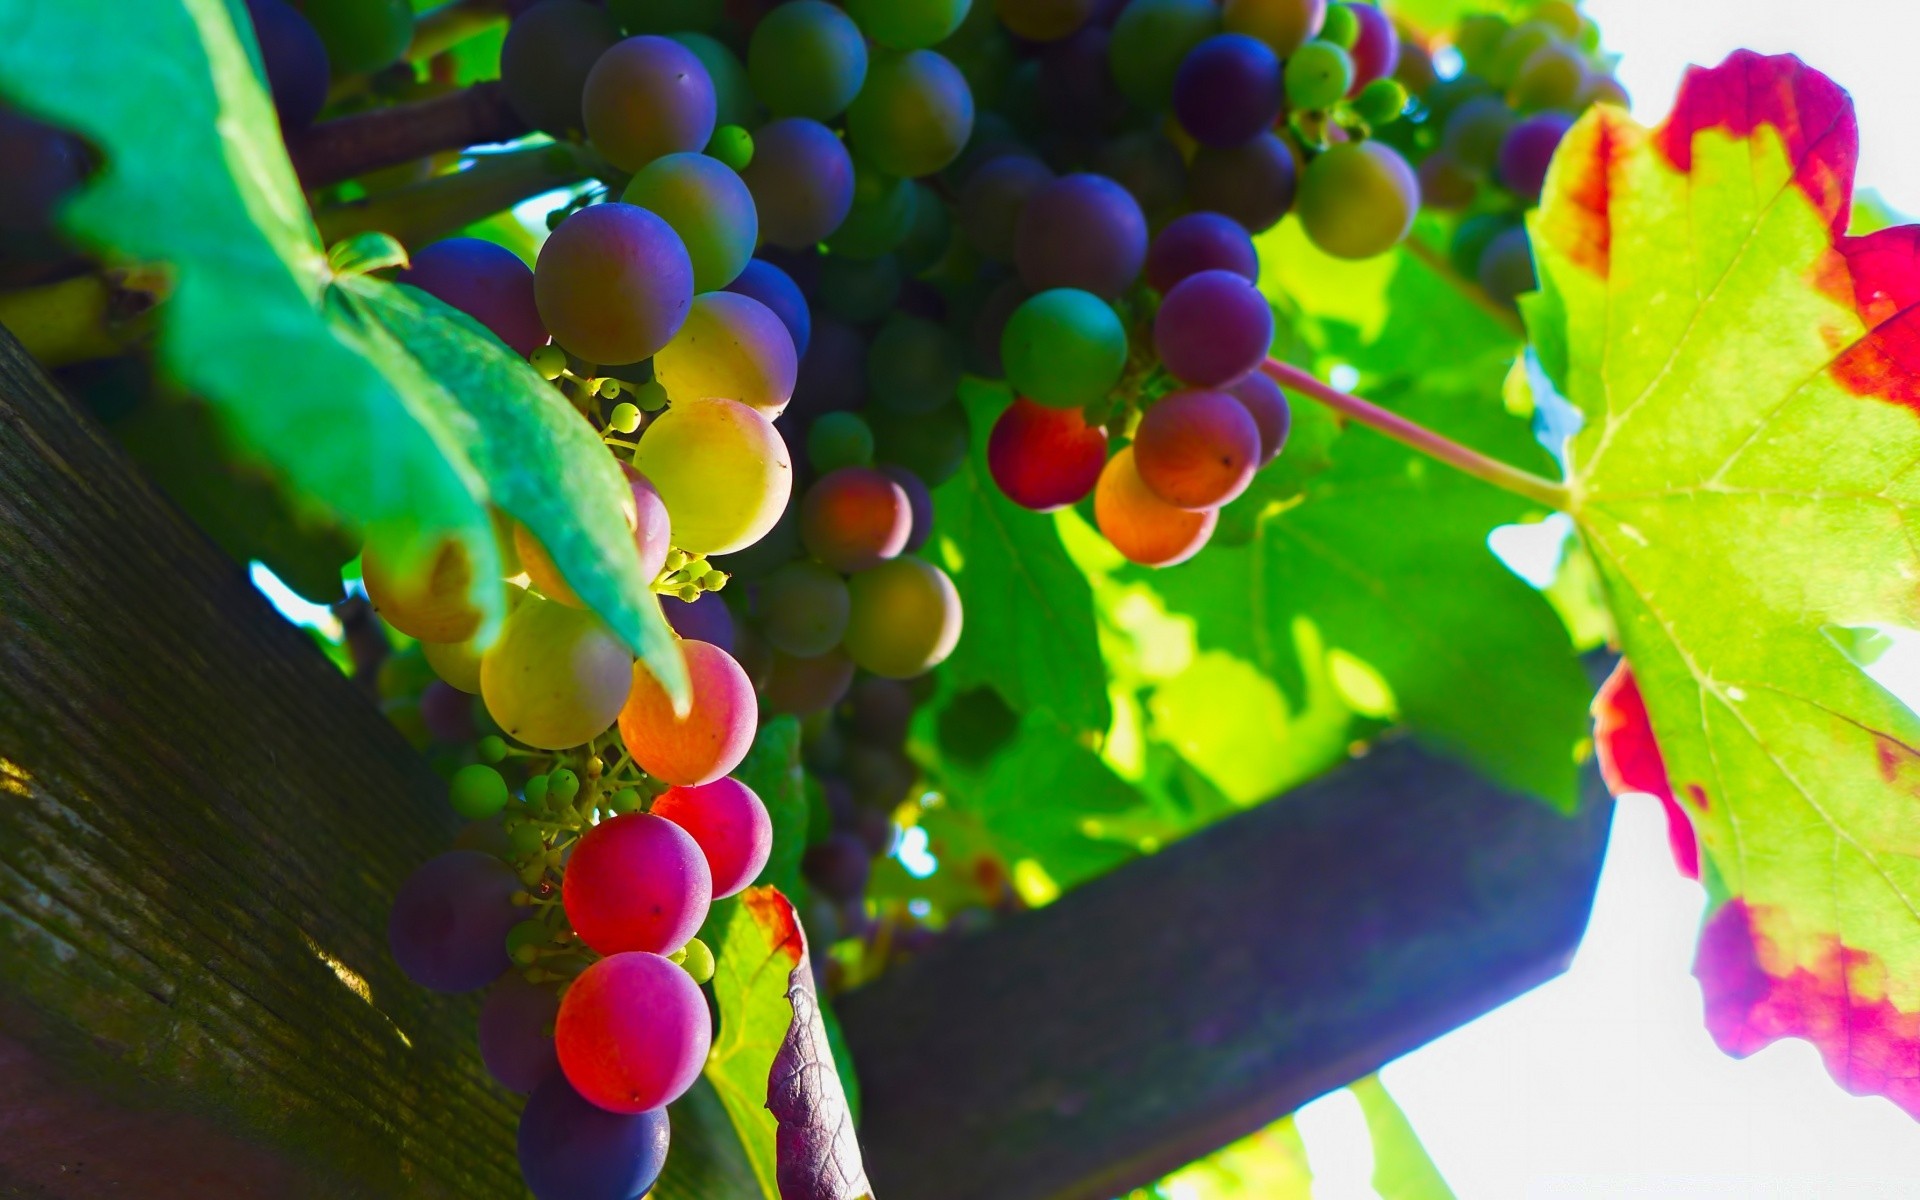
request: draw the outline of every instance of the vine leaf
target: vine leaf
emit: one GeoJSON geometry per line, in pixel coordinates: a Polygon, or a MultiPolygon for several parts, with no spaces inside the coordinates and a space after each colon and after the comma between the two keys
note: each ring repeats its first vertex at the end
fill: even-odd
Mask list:
{"type": "Polygon", "coordinates": [[[767,1200],[865,1200],[871,1192],[814,985],[805,936],[791,902],[773,887],[750,887],[709,921],[709,929],[719,929],[714,992],[720,1004],[720,1028],[705,1073],[727,1108],[767,1200]]]}
{"type": "Polygon", "coordinates": [[[1587,419],[1567,448],[1574,517],[1600,568],[1671,787],[1696,832],[1711,904],[1696,962],[1712,1033],[1727,1052],[1745,1055],[1783,1036],[1809,1039],[1848,1091],[1883,1094],[1920,1117],[1920,719],[1849,660],[1847,631],[1920,627],[1920,559],[1911,524],[1920,503],[1920,227],[1845,236],[1858,141],[1850,101],[1839,87],[1795,58],[1740,51],[1714,69],[1690,71],[1669,121],[1650,132],[1614,108],[1595,108],[1561,146],[1533,232],[1545,291],[1528,305],[1527,320],[1555,382],[1587,419]]]}
{"type": "Polygon", "coordinates": [[[317,512],[388,538],[401,571],[447,537],[462,543],[474,565],[475,600],[495,623],[502,612],[490,503],[521,519],[547,545],[564,576],[676,693],[685,694],[685,675],[621,517],[622,477],[586,424],[518,358],[477,326],[420,294],[367,278],[334,276],[279,136],[273,110],[250,53],[250,34],[226,0],[156,0],[132,6],[100,0],[0,6],[0,71],[7,102],[86,137],[101,151],[104,165],[60,214],[63,230],[106,260],[162,266],[176,283],[158,315],[157,361],[164,373],[210,405],[236,453],[267,465],[297,512],[317,512]],[[115,86],[74,88],[70,49],[86,45],[89,67],[115,86]]]}

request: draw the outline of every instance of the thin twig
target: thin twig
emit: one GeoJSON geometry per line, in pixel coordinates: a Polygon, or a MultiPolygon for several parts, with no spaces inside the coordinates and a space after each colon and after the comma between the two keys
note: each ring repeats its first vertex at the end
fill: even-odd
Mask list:
{"type": "Polygon", "coordinates": [[[435,98],[341,117],[310,128],[291,139],[289,149],[304,188],[313,190],[440,152],[459,150],[472,145],[507,142],[528,132],[530,128],[512,112],[498,83],[490,80],[435,98]]]}
{"type": "Polygon", "coordinates": [[[414,248],[495,214],[542,193],[575,184],[594,174],[592,157],[566,144],[554,144],[482,157],[465,170],[319,212],[315,217],[327,245],[353,234],[377,230],[388,234],[414,248]]]}

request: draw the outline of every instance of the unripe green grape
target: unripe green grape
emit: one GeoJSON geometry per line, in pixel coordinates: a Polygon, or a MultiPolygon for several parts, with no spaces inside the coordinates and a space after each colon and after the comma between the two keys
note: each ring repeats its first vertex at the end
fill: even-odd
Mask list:
{"type": "Polygon", "coordinates": [[[551,933],[544,923],[536,920],[528,920],[515,925],[507,932],[506,941],[508,955],[513,961],[522,965],[530,965],[536,958],[539,950],[551,941],[551,933]]]}
{"type": "Polygon", "coordinates": [[[641,419],[640,409],[633,403],[623,401],[615,406],[609,417],[609,426],[613,431],[630,435],[638,429],[641,419]]]}
{"type": "Polygon", "coordinates": [[[1514,26],[1503,35],[1485,72],[1487,78],[1498,87],[1506,88],[1515,82],[1521,69],[1535,52],[1558,41],[1560,36],[1551,24],[1538,20],[1528,20],[1514,26]]]}
{"type": "Polygon", "coordinates": [[[491,764],[496,764],[504,760],[508,748],[506,742],[497,735],[486,735],[478,741],[476,751],[481,761],[491,764]]]}
{"type": "Polygon", "coordinates": [[[667,406],[668,398],[665,387],[656,379],[640,385],[634,391],[635,403],[641,411],[649,413],[658,412],[667,406]]]}
{"type": "Polygon", "coordinates": [[[1215,0],[1133,0],[1122,9],[1113,26],[1109,48],[1110,69],[1115,84],[1126,97],[1147,112],[1164,112],[1171,107],[1173,81],[1181,62],[1192,48],[1221,30],[1221,13],[1215,0]]]}
{"type": "Polygon", "coordinates": [[[914,203],[909,180],[885,173],[864,162],[855,162],[853,200],[845,218],[827,239],[827,245],[834,253],[859,258],[873,258],[889,253],[905,240],[913,221],[914,203]]]}
{"type": "Polygon", "coordinates": [[[1376,141],[1335,144],[1309,164],[1301,183],[1296,209],[1309,238],[1323,251],[1339,258],[1362,259],[1385,253],[1406,238],[1419,207],[1418,183],[1412,170],[1396,151],[1376,141]]]}
{"type": "Polygon", "coordinates": [[[1289,103],[1296,110],[1311,111],[1329,107],[1343,97],[1352,86],[1354,70],[1352,61],[1346,50],[1333,43],[1316,39],[1304,44],[1285,64],[1285,86],[1289,103]]]}
{"type": "Polygon", "coordinates": [[[935,487],[953,476],[966,461],[969,445],[969,426],[964,412],[956,400],[921,417],[884,412],[872,412],[868,417],[875,436],[875,461],[881,464],[895,464],[909,469],[930,487],[935,487]]]}
{"type": "Polygon", "coordinates": [[[965,145],[974,125],[974,102],[968,84],[958,68],[937,52],[922,49],[903,53],[885,52],[873,60],[864,85],[846,113],[848,137],[857,155],[890,174],[910,178],[929,175],[951,164],[965,145]]]}
{"type": "Polygon", "coordinates": [[[694,938],[682,949],[683,956],[681,964],[696,984],[704,985],[712,979],[716,966],[714,953],[701,939],[694,938]]]}
{"type": "Polygon", "coordinates": [[[792,490],[792,470],[784,440],[763,415],[735,399],[696,398],[677,401],[651,424],[640,439],[632,464],[652,482],[666,503],[678,547],[701,554],[723,554],[747,548],[776,525],[792,490]]]}
{"type": "Polygon", "coordinates": [[[935,565],[910,556],[892,559],[858,573],[848,581],[851,603],[843,648],[858,666],[881,677],[900,679],[916,677],[947,659],[960,635],[962,623],[961,600],[951,580],[935,565]]]}
{"type": "Polygon", "coordinates": [[[1584,19],[1575,5],[1567,0],[1539,0],[1534,6],[1531,16],[1552,26],[1564,37],[1571,39],[1578,36],[1584,19]]]}
{"type": "Polygon", "coordinates": [[[753,141],[750,132],[740,124],[720,125],[706,148],[706,153],[736,172],[744,170],[751,163],[753,152],[753,141]]]}
{"type": "Polygon", "coordinates": [[[1456,30],[1455,44],[1462,57],[1466,70],[1475,75],[1486,76],[1503,39],[1512,26],[1504,17],[1492,14],[1472,14],[1462,18],[1456,30]]]}
{"type": "Polygon", "coordinates": [[[1001,339],[1001,357],[1007,380],[1016,392],[1036,402],[1056,407],[1078,407],[1103,399],[1119,380],[1126,363],[1128,344],[1125,329],[1112,307],[1095,295],[1077,289],[1061,288],[1044,291],[1022,302],[1009,319],[1001,339]]]}
{"type": "Polygon", "coordinates": [[[1536,50],[1519,69],[1509,92],[1509,101],[1521,111],[1536,111],[1546,109],[1572,109],[1586,81],[1586,61],[1577,49],[1562,43],[1549,43],[1536,50]]]}
{"type": "Polygon", "coordinates": [[[552,772],[549,777],[549,797],[561,804],[570,804],[579,791],[580,781],[576,773],[570,769],[562,767],[552,772]]]}
{"type": "Polygon", "coordinates": [[[537,348],[530,357],[530,364],[541,377],[550,381],[557,379],[565,372],[567,364],[566,352],[556,345],[549,344],[537,348]]]}
{"type": "Polygon", "coordinates": [[[537,825],[524,822],[514,826],[508,830],[508,843],[515,858],[524,858],[538,854],[543,854],[545,849],[545,834],[537,825]]]}
{"type": "Polygon", "coordinates": [[[757,598],[763,635],[778,650],[800,657],[814,657],[825,653],[839,644],[848,624],[851,601],[847,583],[838,572],[816,562],[801,560],[782,566],[760,582],[757,598]]]}
{"type": "Polygon", "coordinates": [[[1328,9],[1318,39],[1334,44],[1344,50],[1352,50],[1359,36],[1360,30],[1358,21],[1344,3],[1334,3],[1328,9]]]}
{"type": "Polygon", "coordinates": [[[509,798],[507,787],[499,772],[492,767],[482,764],[469,764],[456,772],[449,784],[449,799],[456,812],[472,821],[492,816],[504,808],[509,798]]]}
{"type": "Polygon", "coordinates": [[[912,50],[930,47],[944,40],[959,28],[970,10],[970,0],[848,0],[846,7],[867,37],[884,47],[896,50],[912,50]]]}
{"type": "Polygon", "coordinates": [[[1354,112],[1371,126],[1385,125],[1399,119],[1406,107],[1408,95],[1404,86],[1394,78],[1377,79],[1368,84],[1353,101],[1354,112]]]}
{"type": "Polygon", "coordinates": [[[868,423],[855,412],[829,412],[816,419],[807,433],[807,452],[809,461],[815,472],[822,475],[842,467],[871,465],[874,452],[874,436],[868,423]]]}
{"type": "Polygon", "coordinates": [[[756,26],[748,47],[747,69],[755,94],[775,117],[802,116],[825,122],[842,113],[861,89],[868,69],[867,51],[858,26],[845,13],[822,0],[794,0],[770,11],[756,26]]]}
{"type": "Polygon", "coordinates": [[[490,715],[505,733],[522,743],[544,749],[562,749],[586,742],[606,729],[618,714],[630,688],[632,655],[595,614],[531,595],[504,622],[500,636],[482,658],[481,693],[490,715]]]}
{"type": "Polygon", "coordinates": [[[543,806],[549,786],[549,777],[545,774],[536,774],[528,779],[523,787],[523,796],[528,806],[536,809],[543,806]]]}
{"type": "Polygon", "coordinates": [[[640,794],[634,788],[623,788],[613,793],[608,799],[608,805],[615,814],[622,815],[640,810],[642,805],[640,794]]]}

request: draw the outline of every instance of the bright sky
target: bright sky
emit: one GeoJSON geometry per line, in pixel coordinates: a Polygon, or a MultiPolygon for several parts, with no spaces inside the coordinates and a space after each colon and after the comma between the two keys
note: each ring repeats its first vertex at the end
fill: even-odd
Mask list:
{"type": "MultiPolygon", "coordinates": [[[[1723,1200],[1886,1200],[1920,1196],[1920,1125],[1886,1101],[1850,1097],[1833,1084],[1810,1045],[1782,1042],[1742,1062],[1722,1056],[1703,1029],[1698,988],[1688,972],[1705,893],[1674,871],[1656,802],[1640,797],[1622,804],[1590,931],[1569,974],[1386,1068],[1383,1077],[1461,1200],[1635,1200],[1652,1197],[1723,1200]]],[[[1587,0],[1585,7],[1601,24],[1642,121],[1665,114],[1686,63],[1713,64],[1737,47],[1795,53],[1848,88],[1855,98],[1862,138],[1860,181],[1898,210],[1920,215],[1920,83],[1920,0],[1587,0]]],[[[1342,1092],[1310,1106],[1298,1119],[1316,1175],[1315,1200],[1368,1200],[1372,1155],[1357,1104],[1342,1092]]]]}

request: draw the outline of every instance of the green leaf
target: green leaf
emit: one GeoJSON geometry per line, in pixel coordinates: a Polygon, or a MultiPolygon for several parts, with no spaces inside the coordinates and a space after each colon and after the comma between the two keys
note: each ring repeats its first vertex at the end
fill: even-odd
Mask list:
{"type": "Polygon", "coordinates": [[[176,285],[159,312],[158,362],[166,374],[212,406],[236,452],[269,465],[297,511],[317,511],[388,537],[402,571],[446,537],[463,544],[474,567],[476,601],[495,623],[502,604],[489,502],[522,519],[550,549],[566,578],[677,694],[685,694],[684,668],[645,585],[619,510],[619,472],[577,417],[501,345],[444,306],[364,278],[333,281],[243,34],[222,0],[158,0],[131,6],[99,0],[11,6],[0,45],[0,73],[10,102],[87,137],[102,150],[107,165],[61,215],[63,229],[110,260],[166,265],[176,285]],[[111,86],[73,87],[72,51],[84,45],[90,74],[111,86]]]}
{"type": "Polygon", "coordinates": [[[1381,1200],[1456,1200],[1453,1192],[1425,1149],[1403,1110],[1387,1091],[1377,1075],[1370,1075],[1348,1086],[1359,1104],[1371,1137],[1374,1156],[1373,1188],[1381,1200]]]}
{"type": "Polygon", "coordinates": [[[809,806],[800,758],[801,734],[798,719],[788,714],[771,718],[761,725],[746,757],[733,774],[763,801],[773,824],[773,847],[768,863],[754,883],[776,887],[785,895],[803,895],[800,867],[808,842],[809,806]]]}
{"type": "Polygon", "coordinates": [[[990,684],[1017,712],[1045,711],[1079,731],[1104,731],[1111,719],[1104,668],[1096,638],[1091,590],[1064,550],[1053,518],[1025,510],[1004,497],[986,469],[985,445],[993,420],[1012,399],[1005,389],[969,379],[960,390],[973,432],[971,458],[958,474],[935,490],[935,553],[951,574],[962,599],[967,629],[944,669],[958,688],[990,684]]]}
{"type": "Polygon", "coordinates": [[[1782,1036],[1808,1037],[1849,1091],[1881,1093],[1920,1116],[1920,863],[1919,718],[1852,663],[1827,628],[1920,628],[1920,553],[1912,536],[1920,508],[1920,326],[1916,326],[1915,226],[1845,238],[1857,146],[1850,101],[1839,87],[1795,59],[1740,52],[1715,69],[1689,73],[1669,121],[1650,132],[1613,108],[1594,109],[1561,144],[1533,230],[1545,291],[1526,314],[1561,389],[1588,421],[1568,447],[1574,517],[1600,571],[1672,790],[1696,832],[1712,904],[1697,963],[1711,1031],[1728,1051],[1745,1055],[1782,1036]]]}

